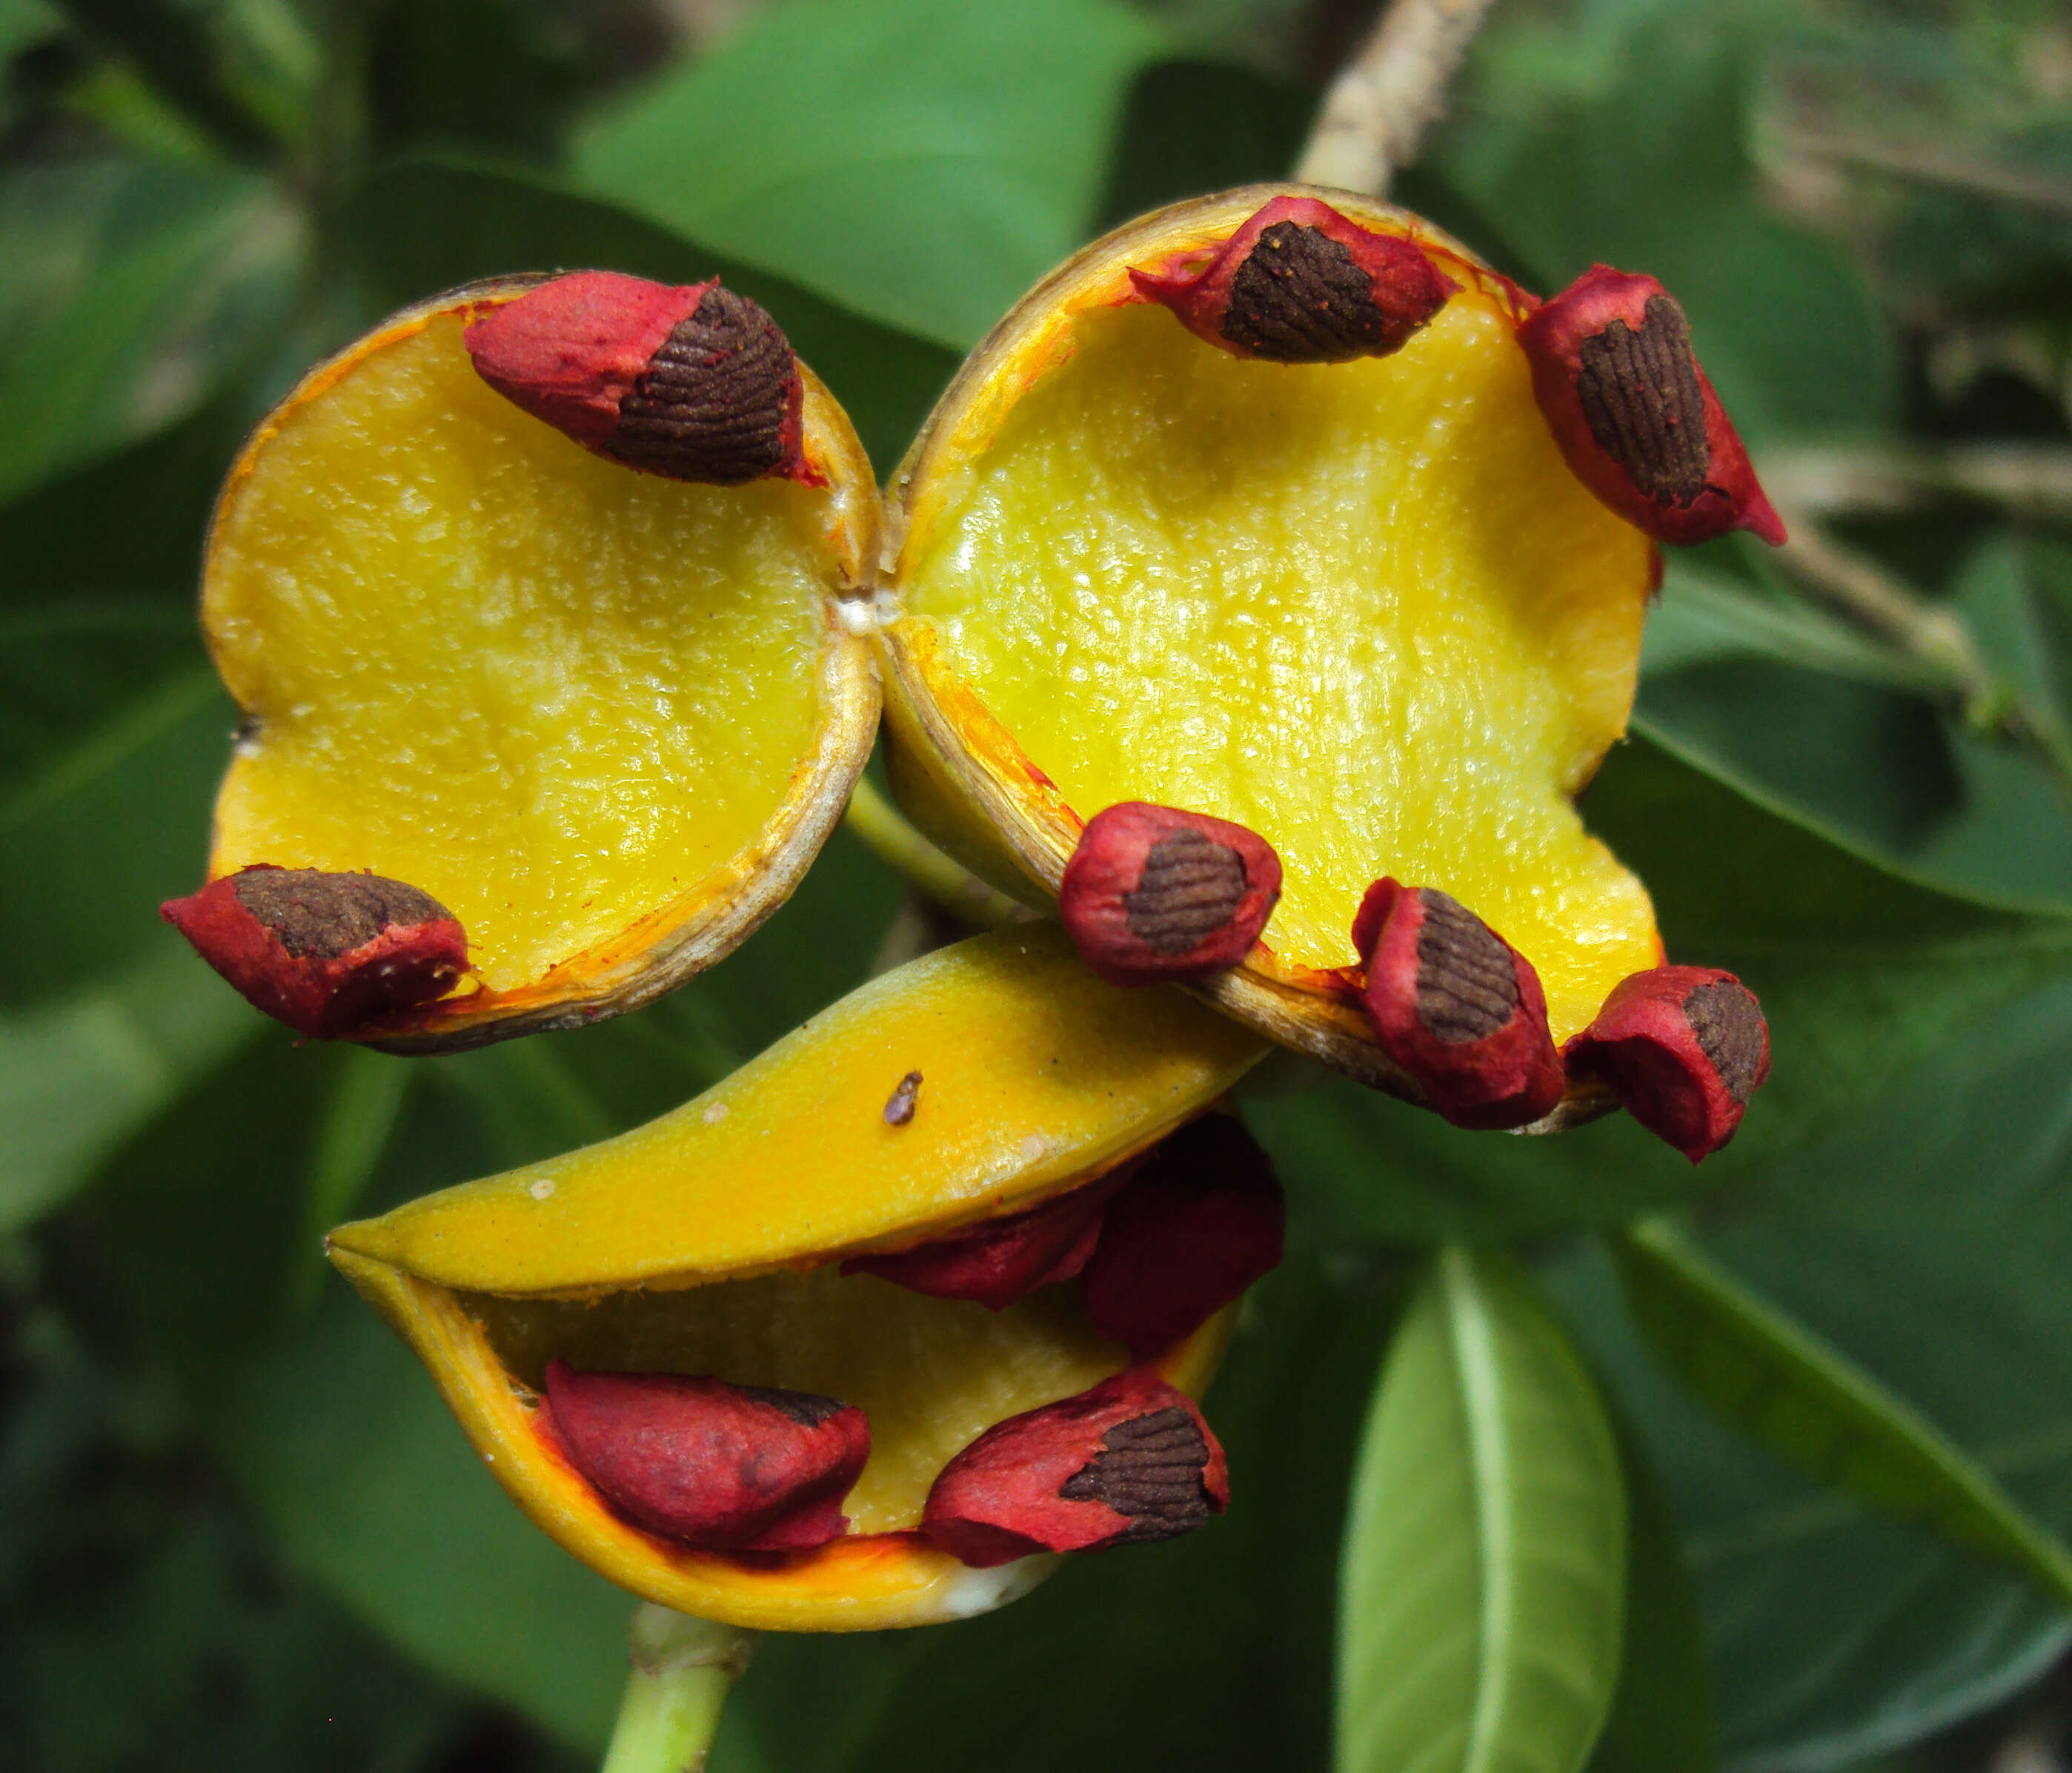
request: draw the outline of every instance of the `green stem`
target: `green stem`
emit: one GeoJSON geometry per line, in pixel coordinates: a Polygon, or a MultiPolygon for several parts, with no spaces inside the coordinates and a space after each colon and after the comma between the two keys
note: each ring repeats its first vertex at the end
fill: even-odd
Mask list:
{"type": "Polygon", "coordinates": [[[734,1627],[684,1615],[652,1603],[643,1603],[635,1612],[630,1632],[631,1671],[601,1773],[697,1773],[702,1769],[731,1685],[747,1664],[753,1636],[734,1627]]]}
{"type": "Polygon", "coordinates": [[[849,829],[881,860],[941,907],[966,923],[984,928],[993,928],[1028,915],[1025,907],[977,878],[924,837],[867,778],[858,778],[844,817],[849,829]]]}

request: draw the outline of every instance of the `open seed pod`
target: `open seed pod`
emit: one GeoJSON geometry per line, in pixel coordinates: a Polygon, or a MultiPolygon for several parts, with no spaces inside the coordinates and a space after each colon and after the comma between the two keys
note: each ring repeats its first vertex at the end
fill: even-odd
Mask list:
{"type": "MultiPolygon", "coordinates": [[[[976,352],[942,400],[893,483],[888,519],[887,726],[892,784],[915,821],[976,870],[1035,903],[1057,894],[1088,822],[1112,806],[1174,808],[1243,826],[1278,854],[1279,904],[1240,965],[1198,974],[1191,987],[1248,1024],[1370,1083],[1417,1100],[1426,1092],[1377,1041],[1351,931],[1366,890],[1384,876],[1449,896],[1536,969],[1554,1045],[1586,1027],[1616,984],[1662,959],[1646,891],[1585,829],[1574,803],[1629,716],[1656,553],[1651,537],[1607,507],[1572,468],[1539,404],[1519,330],[1534,301],[1417,217],[1348,193],[1257,186],[1170,207],[1100,240],[1034,289],[976,352]]],[[[1561,1124],[1604,1105],[1593,1085],[1577,1085],[1543,1124],[1561,1124]]],[[[1223,851],[1232,907],[1245,884],[1241,843],[1223,851]]]]}
{"type": "Polygon", "coordinates": [[[758,307],[711,285],[678,289],[586,274],[474,285],[409,308],[307,375],[247,442],[222,491],[206,548],[202,614],[215,660],[245,720],[216,808],[210,892],[167,910],[241,989],[304,1030],[424,1051],[582,1022],[642,1003],[729,952],[787,896],[835,821],[873,741],[879,701],[874,666],[854,618],[869,594],[880,507],[866,458],[845,416],[758,307]],[[551,381],[561,343],[511,323],[498,360],[479,341],[515,304],[598,288],[630,318],[626,339],[575,339],[620,378],[601,406],[595,387],[549,388],[566,409],[485,378],[505,359],[520,382],[551,381]]]}
{"type": "MultiPolygon", "coordinates": [[[[1060,1527],[1009,1496],[1006,1519],[1061,1549],[1165,1536],[1158,1520],[1131,1514],[1136,1489],[1110,1487],[1116,1514],[1094,1495],[1112,1472],[1182,1443],[1214,1447],[1184,1396],[1204,1385],[1223,1346],[1234,1292],[1264,1264],[1223,1265],[1236,1278],[1218,1297],[1198,1296],[1182,1331],[1136,1354],[1094,1331],[1079,1286],[1055,1265],[1028,1273],[1021,1297],[934,1296],[915,1271],[931,1248],[956,1254],[1077,1194],[1096,1211],[1127,1193],[1139,1154],[1205,1110],[1268,1048],[1251,1033],[1174,991],[1126,992],[1094,978],[1054,926],[1002,930],[923,958],[852,993],[703,1096],[652,1124],[582,1151],[446,1191],[332,1233],[331,1257],[422,1357],[491,1471],[545,1532],[615,1582],[677,1610],[755,1627],[865,1630],[981,1612],[1022,1592],[1052,1565],[1047,1557],[953,1556],[922,1530],[945,1467],[996,1428],[1049,1447],[1062,1469],[1042,1506],[1072,1518],[1060,1527]],[[725,1433],[767,1442],[684,1483],[659,1446],[678,1420],[716,1421],[725,1433]],[[780,1518],[726,1514],[759,1471],[795,1462],[800,1507],[780,1518]],[[1128,1371],[1123,1403],[1095,1389],[1128,1371]],[[912,1286],[885,1277],[902,1261],[912,1286]]],[[[1260,1204],[1256,1187],[1211,1175],[1197,1188],[1149,1160],[1110,1267],[1146,1273],[1145,1239],[1176,1220],[1188,1274],[1214,1268],[1231,1236],[1277,1255],[1277,1223],[1263,1236],[1239,1222],[1260,1204]]],[[[1023,1542],[990,1526],[984,1450],[960,1465],[957,1495],[936,1499],[933,1518],[1013,1549],[1023,1542]]],[[[1184,1524],[1220,1506],[1221,1454],[1202,1452],[1184,1524]]]]}

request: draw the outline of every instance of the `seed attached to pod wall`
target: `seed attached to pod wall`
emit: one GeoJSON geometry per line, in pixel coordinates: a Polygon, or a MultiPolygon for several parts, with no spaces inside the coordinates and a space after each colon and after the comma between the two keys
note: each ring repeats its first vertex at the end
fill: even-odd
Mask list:
{"type": "Polygon", "coordinates": [[[807,467],[801,449],[803,381],[788,340],[759,304],[721,286],[717,279],[676,287],[607,272],[582,272],[553,279],[469,327],[464,340],[478,374],[516,405],[598,454],[666,478],[730,486],[774,475],[821,483],[807,467]]]}
{"type": "Polygon", "coordinates": [[[1182,977],[1241,962],[1264,928],[1281,894],[1281,870],[1278,855],[1260,837],[1240,825],[1176,808],[1138,801],[1112,805],[1088,821],[1059,884],[1059,916],[1081,957],[1094,973],[1113,984],[1131,985],[1182,977]]]}
{"type": "Polygon", "coordinates": [[[864,1411],[835,1399],[801,1392],[734,1385],[715,1378],[664,1373],[586,1372],[556,1360],[545,1368],[547,1402],[540,1424],[573,1463],[622,1514],[653,1532],[705,1549],[770,1552],[810,1549],[841,1536],[849,1527],[840,1506],[868,1460],[871,1434],[864,1411]]]}
{"type": "Polygon", "coordinates": [[[1283,1253],[1285,1212],[1283,1191],[1266,1154],[1235,1117],[1219,1113],[1201,1117],[1159,1145],[1108,1203],[1100,1235],[1079,1278],[1088,1323],[1102,1336],[1125,1345],[1134,1359],[1144,1360],[1171,1347],[1279,1264],[1283,1253]]]}
{"type": "Polygon", "coordinates": [[[848,1258],[841,1265],[842,1274],[869,1273],[930,1297],[973,1301],[996,1311],[1004,1310],[1037,1287],[1066,1281],[1081,1273],[1101,1233],[1104,1211],[1124,1173],[1120,1171],[1023,1211],[995,1218],[964,1232],[931,1240],[911,1249],[848,1258]]]}
{"type": "Polygon", "coordinates": [[[1363,999],[1381,1045],[1419,1084],[1432,1107],[1454,1125],[1481,1129],[1526,1125],[1547,1113],[1563,1094],[1564,1070],[1550,1034],[1543,989],[1531,964],[1464,906],[1436,888],[1411,889],[1385,877],[1369,888],[1355,920],[1352,939],[1367,969],[1363,999]]]}
{"type": "Polygon", "coordinates": [[[1689,326],[1682,308],[1657,280],[1599,265],[1535,311],[1519,328],[1518,338],[1531,363],[1535,396],[1573,471],[1610,508],[1661,541],[1692,545],[1737,529],[1748,529],[1773,545],[1785,541],[1785,528],[1760,486],[1738,435],[1692,352],[1689,326]]]}
{"type": "Polygon", "coordinates": [[[1168,306],[1190,331],[1234,355],[1286,364],[1336,363],[1390,355],[1434,315],[1458,287],[1411,241],[1365,229],[1319,200],[1280,196],[1264,206],[1212,255],[1186,255],[1157,271],[1131,269],[1131,280],[1140,298],[1168,306]]]}
{"type": "Polygon", "coordinates": [[[1635,1120],[1684,1154],[1694,1164],[1732,1139],[1750,1097],[1769,1075],[1770,1056],[1766,1022],[1756,998],[1732,974],[1716,969],[1667,965],[1631,976],[1615,987],[1593,1023],[1564,1047],[1564,1057],[1572,1075],[1601,1080],[1635,1120]]]}
{"type": "Polygon", "coordinates": [[[1191,1398],[1146,1372],[1129,1369],[1078,1395],[997,1423],[951,1459],[936,1479],[927,1499],[922,1529],[939,1546],[969,1565],[990,1568],[1034,1553],[1087,1550],[1169,1539],[1198,1528],[1227,1506],[1229,1485],[1224,1455],[1191,1398]]]}
{"type": "Polygon", "coordinates": [[[162,904],[160,915],[187,937],[203,958],[255,1006],[312,1039],[339,1039],[376,1029],[387,1018],[444,997],[468,971],[466,936],[458,921],[430,895],[408,884],[368,873],[338,873],[259,864],[219,878],[195,895],[162,904]]]}

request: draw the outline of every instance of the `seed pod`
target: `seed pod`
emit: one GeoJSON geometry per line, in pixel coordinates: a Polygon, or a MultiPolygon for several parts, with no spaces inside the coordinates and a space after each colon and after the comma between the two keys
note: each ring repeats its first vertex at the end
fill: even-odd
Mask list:
{"type": "Polygon", "coordinates": [[[1069,1280],[1083,1269],[1101,1232],[1104,1211],[1124,1173],[1120,1171],[1022,1212],[1008,1215],[907,1250],[852,1257],[841,1264],[842,1274],[869,1273],[931,1297],[974,1301],[995,1311],[1004,1310],[1036,1287],[1069,1280]]]}
{"type": "Polygon", "coordinates": [[[871,1434],[864,1411],[832,1398],[802,1392],[734,1385],[715,1378],[664,1373],[584,1372],[556,1360],[545,1368],[547,1403],[539,1419],[573,1464],[622,1514],[656,1533],[704,1549],[771,1552],[809,1549],[840,1536],[848,1529],[840,1505],[868,1461],[871,1434]]]}
{"type": "Polygon", "coordinates": [[[1731,1140],[1750,1097],[1769,1075],[1770,1059],[1767,1025],[1757,999],[1733,974],[1716,969],[1666,965],[1631,976],[1615,987],[1590,1026],[1567,1043],[1563,1056],[1574,1076],[1601,1080],[1635,1120],[1696,1162],[1731,1140]]]}
{"type": "Polygon", "coordinates": [[[1129,1369],[1078,1395],[1000,1422],[969,1444],[942,1470],[929,1494],[922,1530],[939,1545],[970,1566],[990,1568],[1034,1553],[1094,1549],[1172,1538],[1202,1525],[1228,1503],[1227,1471],[1223,1451],[1191,1398],[1146,1372],[1129,1369]]]}
{"type": "Polygon", "coordinates": [[[1369,888],[1355,920],[1352,939],[1367,969],[1363,1000],[1383,1047],[1419,1083],[1432,1107],[1454,1125],[1478,1129],[1523,1125],[1545,1115],[1562,1096],[1564,1073],[1550,1033],[1542,986],[1531,963],[1465,907],[1437,888],[1411,889],[1385,877],[1369,888]]]}
{"type": "Polygon", "coordinates": [[[1283,1192],[1266,1154],[1235,1117],[1215,1113],[1196,1120],[1161,1143],[1112,1200],[1080,1280],[1085,1310],[1092,1327],[1141,1360],[1169,1349],[1279,1264],[1283,1251],[1285,1211],[1283,1192]]]}
{"type": "Polygon", "coordinates": [[[1684,311],[1657,280],[1598,265],[1540,308],[1520,325],[1517,336],[1530,361],[1536,398],[1572,471],[1606,505],[1659,541],[1687,545],[1745,529],[1774,546],[1786,540],[1783,524],[1762,489],[1738,435],[1694,354],[1684,311]]]}
{"type": "Polygon", "coordinates": [[[1168,306],[1190,331],[1234,355],[1285,364],[1337,363],[1393,353],[1433,317],[1458,287],[1412,241],[1363,228],[1319,200],[1279,196],[1263,207],[1211,255],[1180,255],[1156,273],[1132,269],[1129,276],[1140,298],[1168,306]]]}
{"type": "Polygon", "coordinates": [[[1282,884],[1280,858],[1262,838],[1241,825],[1140,801],[1110,805],[1087,823],[1059,883],[1060,917],[1083,961],[1100,977],[1120,985],[1149,984],[1236,965],[1248,953],[1271,915],[1282,884]]]}
{"type": "Polygon", "coordinates": [[[774,475],[822,484],[807,467],[801,449],[804,385],[788,340],[763,308],[712,281],[674,287],[610,272],[582,272],[553,279],[469,327],[464,340],[478,374],[513,402],[595,452],[666,478],[730,486],[774,475]]]}
{"type": "Polygon", "coordinates": [[[417,887],[369,873],[335,873],[259,864],[219,878],[194,895],[162,904],[159,915],[180,931],[208,962],[255,1006],[311,1038],[331,1040],[372,1031],[388,1018],[442,998],[468,972],[466,936],[459,923],[438,902],[417,887]]]}

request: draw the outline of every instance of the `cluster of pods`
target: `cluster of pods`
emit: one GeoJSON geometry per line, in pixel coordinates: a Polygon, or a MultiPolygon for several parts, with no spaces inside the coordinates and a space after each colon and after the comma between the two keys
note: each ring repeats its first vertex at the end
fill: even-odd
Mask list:
{"type": "MultiPolygon", "coordinates": [[[[1199,1525],[1228,1498],[1223,1455],[1195,1405],[1153,1366],[1280,1260],[1283,1201],[1266,1159],[1234,1119],[1213,1113],[1074,1191],[913,1248],[848,1257],[841,1270],[999,1311],[1041,1287],[1074,1286],[1092,1331],[1128,1351],[1132,1365],[1086,1391],[996,1423],[952,1458],[932,1483],[919,1532],[967,1565],[1166,1538],[1199,1525]]],[[[1447,892],[1381,877],[1366,891],[1350,928],[1358,963],[1333,977],[1413,1095],[1464,1128],[1524,1128],[1549,1116],[1573,1084],[1601,1092],[1695,1163],[1729,1141],[1770,1066],[1769,1034],[1753,995],[1725,971],[1663,964],[1624,979],[1587,1027],[1557,1047],[1532,961],[1447,892]]],[[[761,308],[713,282],[673,289],[600,272],[553,278],[473,324],[466,345],[484,381],[586,448],[647,473],[722,485],[815,475],[800,446],[801,376],[787,343],[761,308]]],[[[546,1366],[538,1432],[627,1520],[676,1544],[750,1558],[812,1550],[848,1531],[842,1507],[871,1453],[866,1413],[838,1398],[676,1373],[586,1372],[555,1360],[546,1366]]],[[[1776,542],[1783,531],[1692,350],[1684,312],[1655,280],[1597,267],[1546,303],[1519,294],[1518,331],[1538,403],[1571,469],[1603,504],[1659,541],[1689,544],[1741,528],[1776,542]]],[[[163,912],[252,1002],[313,1039],[376,1038],[454,989],[471,970],[461,923],[418,888],[378,876],[259,865],[226,874],[163,912]]],[[[1410,241],[1360,227],[1318,199],[1281,196],[1264,205],[1216,251],[1132,274],[1135,300],[1163,304],[1191,332],[1233,355],[1293,364],[1388,355],[1430,320],[1458,286],[1410,241]]],[[[1059,888],[1059,915],[1085,965],[1116,985],[1203,981],[1253,954],[1281,892],[1281,858],[1256,831],[1191,810],[1129,800],[1088,820],[1059,888]]],[[[889,1125],[912,1119],[918,1073],[887,1104],[889,1125]]]]}

